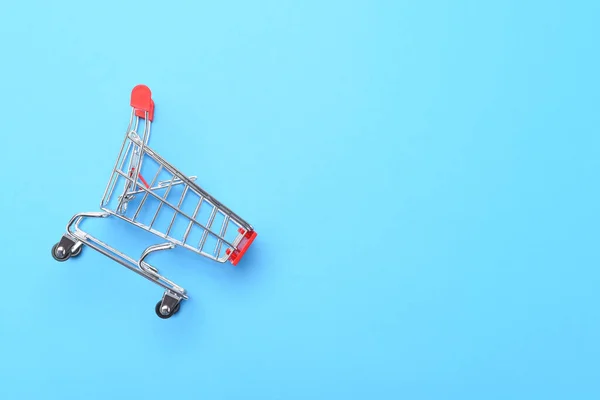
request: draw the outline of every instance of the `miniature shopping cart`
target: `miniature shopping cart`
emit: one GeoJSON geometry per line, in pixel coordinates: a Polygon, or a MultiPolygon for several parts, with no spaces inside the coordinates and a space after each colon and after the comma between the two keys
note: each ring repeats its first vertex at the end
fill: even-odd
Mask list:
{"type": "Polygon", "coordinates": [[[159,273],[158,269],[148,264],[146,260],[150,254],[180,246],[220,263],[229,261],[236,266],[257,236],[251,225],[237,215],[196,184],[196,176],[187,177],[148,146],[151,126],[154,115],[154,105],[149,87],[138,85],[133,90],[131,96],[131,117],[119,155],[104,193],[100,207],[104,212],[88,212],[75,214],[67,225],[66,232],[61,239],[52,249],[52,256],[59,261],[65,261],[80,254],[84,244],[162,287],[166,291],[154,309],[160,318],[169,318],[179,310],[181,301],[188,298],[185,290],[159,273]],[[137,261],[79,228],[85,218],[105,218],[111,216],[118,218],[161,238],[165,242],[147,247],[137,261]]]}

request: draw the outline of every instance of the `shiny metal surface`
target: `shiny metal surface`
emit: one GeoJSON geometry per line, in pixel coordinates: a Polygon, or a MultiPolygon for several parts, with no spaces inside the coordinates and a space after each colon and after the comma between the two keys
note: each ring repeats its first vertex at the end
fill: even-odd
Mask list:
{"type": "MultiPolygon", "coordinates": [[[[197,176],[186,176],[148,146],[152,123],[148,119],[148,113],[142,118],[138,117],[132,107],[130,119],[120,151],[103,194],[100,207],[104,212],[88,212],[75,214],[67,224],[65,236],[75,242],[71,249],[72,254],[85,245],[97,251],[141,276],[165,289],[162,302],[159,309],[164,316],[171,313],[173,305],[178,305],[180,300],[188,298],[184,289],[159,273],[158,269],[147,263],[146,259],[152,254],[180,246],[217,262],[226,262],[244,236],[253,227],[195,183],[197,176]],[[81,229],[80,225],[85,219],[106,218],[110,216],[116,217],[157,236],[167,242],[147,247],[137,261],[122,252],[81,229]],[[146,209],[151,198],[154,204],[158,204],[149,224],[140,221],[141,215],[146,209]],[[172,231],[177,218],[185,220],[185,231],[178,238],[172,231]],[[159,166],[151,175],[151,181],[144,180],[142,173],[145,163],[159,166]],[[170,213],[170,223],[165,227],[158,226],[157,221],[162,209],[170,213]],[[191,215],[182,208],[186,198],[195,201],[191,215]],[[176,201],[169,200],[169,195],[174,187],[181,187],[181,192],[176,201]],[[206,223],[200,220],[201,211],[208,207],[210,213],[206,223]],[[201,231],[200,238],[193,242],[191,239],[194,228],[201,231]],[[217,216],[223,219],[219,226],[212,228],[217,216]],[[227,239],[227,232],[235,233],[235,237],[227,239]],[[161,174],[167,174],[171,179],[160,179],[161,174]],[[139,200],[139,204],[128,206],[139,200]]],[[[55,252],[61,257],[66,256],[66,248],[58,247],[55,252]]]]}

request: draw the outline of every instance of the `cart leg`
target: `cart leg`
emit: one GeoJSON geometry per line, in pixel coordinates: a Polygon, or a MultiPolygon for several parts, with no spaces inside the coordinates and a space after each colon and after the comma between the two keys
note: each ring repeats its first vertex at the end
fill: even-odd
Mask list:
{"type": "Polygon", "coordinates": [[[161,300],[157,304],[155,308],[155,312],[160,318],[165,319],[169,318],[178,312],[180,307],[182,296],[172,291],[166,290],[161,300]]]}
{"type": "Polygon", "coordinates": [[[77,241],[72,239],[68,236],[64,235],[58,243],[53,246],[52,251],[52,255],[54,259],[60,262],[66,261],[71,257],[77,257],[81,252],[83,245],[82,241],[77,241]]]}

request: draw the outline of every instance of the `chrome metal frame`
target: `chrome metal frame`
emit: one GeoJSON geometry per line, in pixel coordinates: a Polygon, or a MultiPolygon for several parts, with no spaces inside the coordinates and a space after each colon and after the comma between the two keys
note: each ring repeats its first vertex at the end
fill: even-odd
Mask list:
{"type": "Polygon", "coordinates": [[[185,289],[171,281],[159,273],[158,269],[148,264],[145,260],[149,255],[180,246],[218,262],[226,262],[248,232],[253,231],[253,227],[196,184],[196,176],[187,177],[148,146],[151,128],[148,111],[144,111],[144,117],[137,116],[136,109],[132,107],[129,124],[121,148],[102,198],[100,207],[104,212],[87,212],[75,214],[68,223],[64,237],[53,249],[53,257],[61,262],[78,254],[84,244],[163,288],[165,292],[156,309],[158,315],[162,318],[168,318],[178,310],[180,301],[188,298],[185,289]],[[165,243],[148,246],[137,261],[81,229],[80,225],[83,220],[89,218],[104,218],[114,216],[165,240],[165,243]],[[150,224],[141,223],[138,218],[148,198],[156,199],[159,204],[150,224]],[[141,173],[144,161],[149,159],[159,166],[151,181],[146,183],[141,173]],[[166,230],[162,230],[154,225],[162,208],[171,210],[173,216],[166,230]],[[199,199],[192,216],[181,209],[185,196],[193,193],[199,199]],[[182,238],[175,237],[171,231],[177,216],[185,219],[189,223],[182,238]],[[184,185],[177,205],[168,200],[172,187],[184,185]],[[194,226],[202,230],[202,235],[198,243],[189,243],[189,234],[194,226]],[[204,204],[211,209],[207,223],[202,223],[197,215],[204,204]],[[128,212],[128,206],[138,196],[143,196],[134,213],[128,212]],[[213,224],[218,213],[222,215],[223,221],[217,231],[213,230],[213,224]],[[227,240],[226,233],[232,228],[238,232],[234,240],[227,240]],[[215,238],[216,244],[212,250],[207,249],[207,237],[215,238]],[[162,172],[166,172],[172,177],[168,180],[156,181],[162,172]],[[117,190],[118,182],[125,180],[121,190],[117,190]],[[143,124],[143,130],[140,138],[139,130],[143,124]],[[113,206],[115,195],[117,202],[113,206]]]}

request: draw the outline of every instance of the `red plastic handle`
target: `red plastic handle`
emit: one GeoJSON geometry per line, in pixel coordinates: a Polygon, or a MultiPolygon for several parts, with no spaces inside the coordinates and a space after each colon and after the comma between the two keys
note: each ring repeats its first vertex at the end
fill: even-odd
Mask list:
{"type": "Polygon", "coordinates": [[[151,96],[151,90],[147,86],[143,85],[138,85],[133,88],[131,95],[131,99],[130,104],[134,109],[139,110],[143,112],[147,112],[150,114],[153,110],[153,102],[151,96]]]}

